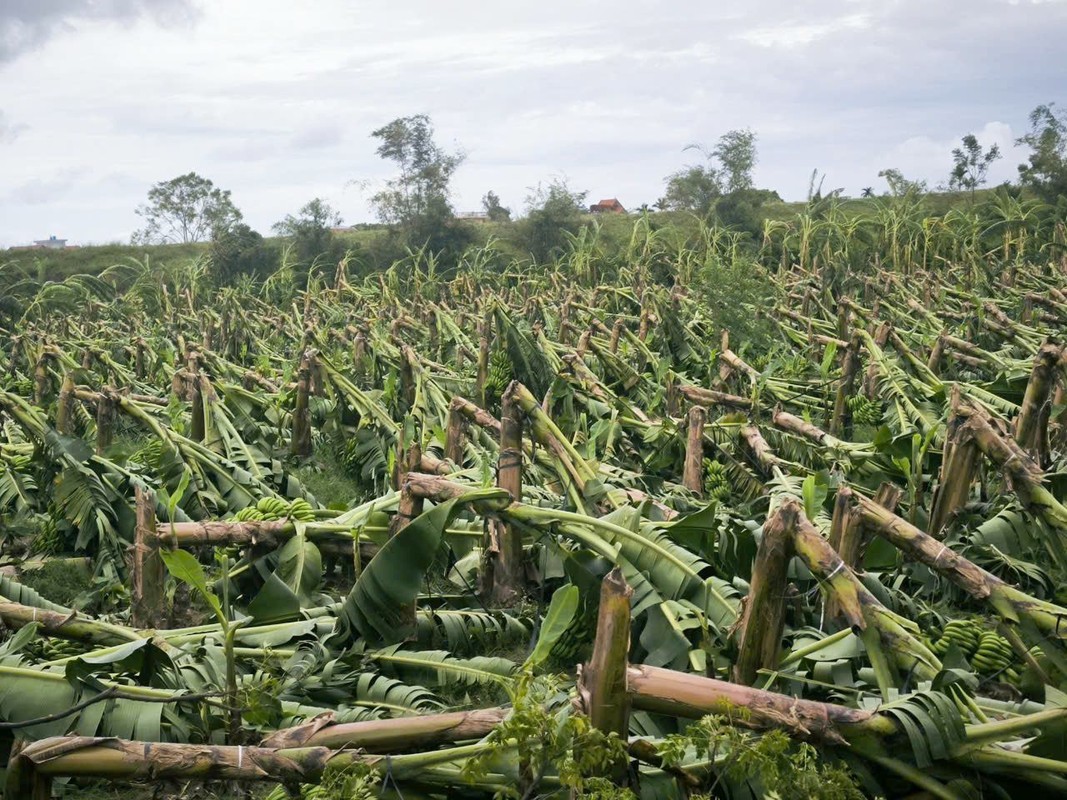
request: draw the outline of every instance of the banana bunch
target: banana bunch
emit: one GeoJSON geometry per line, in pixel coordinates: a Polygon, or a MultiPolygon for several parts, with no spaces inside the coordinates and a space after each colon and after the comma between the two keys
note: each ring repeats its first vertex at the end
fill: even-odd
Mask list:
{"type": "Polygon", "coordinates": [[[27,646],[26,653],[40,661],[52,661],[84,655],[87,651],[86,646],[79,642],[57,638],[47,637],[41,637],[27,646]]]}
{"type": "Polygon", "coordinates": [[[582,660],[588,653],[591,646],[596,625],[596,615],[578,613],[568,627],[556,642],[551,651],[551,657],[556,661],[562,663],[571,663],[582,660]]]}
{"type": "Polygon", "coordinates": [[[289,503],[280,498],[274,497],[266,497],[259,500],[256,505],[256,509],[263,515],[262,518],[269,520],[279,520],[288,517],[289,503]]]}
{"type": "Polygon", "coordinates": [[[55,519],[49,517],[45,523],[39,527],[33,537],[32,544],[32,552],[46,556],[54,555],[63,551],[64,547],[63,535],[57,530],[55,519]]]}
{"type": "Polygon", "coordinates": [[[881,404],[862,395],[855,395],[847,398],[847,404],[852,414],[853,419],[856,423],[873,425],[878,424],[882,418],[882,411],[881,404]]]}
{"type": "Polygon", "coordinates": [[[313,521],[315,517],[314,511],[306,499],[298,498],[290,502],[276,497],[267,497],[259,500],[255,506],[250,506],[240,510],[232,517],[236,521],[257,521],[264,520],[271,521],[289,519],[297,521],[313,521]]]}
{"type": "Polygon", "coordinates": [[[337,458],[349,474],[358,475],[362,467],[362,458],[359,449],[360,440],[356,437],[352,437],[343,441],[335,441],[334,446],[337,458]]]}
{"type": "Polygon", "coordinates": [[[931,644],[931,649],[939,656],[945,656],[951,644],[956,644],[969,661],[972,666],[980,675],[1011,683],[1018,683],[1021,673],[1013,648],[1008,641],[995,631],[983,630],[978,622],[972,619],[953,619],[946,624],[939,639],[931,644]]]}
{"type": "Polygon", "coordinates": [[[1063,682],[1063,675],[1052,661],[1048,657],[1039,645],[1035,645],[1030,648],[1029,652],[1033,659],[1049,678],[1052,684],[1057,685],[1063,682]]]}
{"type": "Polygon", "coordinates": [[[971,663],[980,674],[988,676],[996,676],[1007,682],[1017,682],[1021,673],[1013,666],[1015,659],[1015,654],[1009,642],[997,633],[993,631],[986,631],[981,634],[978,646],[970,659],[971,663]]]}
{"type": "Polygon", "coordinates": [[[706,497],[712,500],[721,501],[730,495],[731,488],[725,465],[712,459],[704,459],[703,463],[704,471],[704,484],[706,497]]]}
{"type": "Polygon", "coordinates": [[[308,501],[303,498],[297,498],[288,503],[287,518],[297,521],[313,521],[315,518],[315,513],[308,501]]]}
{"type": "Polygon", "coordinates": [[[503,393],[513,378],[513,371],[511,362],[506,352],[502,350],[498,350],[491,355],[485,388],[486,396],[490,398],[499,398],[503,393]]]}
{"type": "Polygon", "coordinates": [[[975,621],[966,619],[953,619],[946,624],[939,639],[932,644],[933,651],[940,657],[946,654],[951,644],[956,644],[965,656],[969,657],[977,650],[983,631],[975,621]]]}

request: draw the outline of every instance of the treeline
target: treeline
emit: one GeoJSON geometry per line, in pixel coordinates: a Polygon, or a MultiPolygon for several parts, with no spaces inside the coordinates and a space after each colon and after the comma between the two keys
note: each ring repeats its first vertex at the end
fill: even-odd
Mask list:
{"type": "MultiPolygon", "coordinates": [[[[625,252],[633,235],[633,211],[628,218],[588,214],[587,194],[558,179],[533,189],[519,213],[502,205],[494,190],[483,197],[486,222],[457,220],[451,200],[452,179],[466,158],[461,151],[450,152],[435,142],[432,121],[424,115],[399,118],[372,132],[379,156],[396,167],[396,174],[371,198],[379,224],[340,230],[342,215],[318,197],[273,225],[270,238],[247,226],[230,193],[194,172],[154,185],[138,212],[145,224],[133,237],[137,258],[197,257],[211,282],[219,286],[272,279],[303,288],[310,279],[331,283],[341,262],[346,275],[356,277],[389,269],[424,268],[445,274],[476,258],[479,266],[502,269],[516,263],[547,264],[591,243],[606,255],[625,252]],[[156,249],[163,245],[183,245],[172,250],[156,249]]],[[[748,130],[729,131],[713,146],[690,146],[700,159],[665,177],[663,197],[637,210],[644,225],[677,248],[692,248],[702,236],[729,236],[740,248],[767,267],[820,251],[820,237],[841,238],[841,229],[851,232],[840,268],[855,268],[879,251],[875,242],[930,238],[947,229],[969,240],[975,251],[988,251],[1021,234],[1056,249],[1055,226],[1067,217],[1067,115],[1051,104],[1039,106],[1030,114],[1030,130],[1017,142],[1030,150],[1016,182],[984,190],[991,165],[1002,156],[996,145],[986,149],[969,133],[952,153],[945,182],[933,193],[924,181],[911,180],[894,167],[879,172],[887,187],[881,194],[866,186],[859,201],[845,197],[841,189],[825,189],[818,171],[813,172],[806,204],[784,204],[776,192],[754,186],[753,171],[758,159],[756,134],[748,130]]],[[[76,273],[96,273],[115,262],[101,263],[113,251],[117,260],[132,253],[117,248],[86,253],[13,255],[0,279],[45,282],[76,273]]],[[[929,242],[915,244],[929,252],[929,242]]]]}

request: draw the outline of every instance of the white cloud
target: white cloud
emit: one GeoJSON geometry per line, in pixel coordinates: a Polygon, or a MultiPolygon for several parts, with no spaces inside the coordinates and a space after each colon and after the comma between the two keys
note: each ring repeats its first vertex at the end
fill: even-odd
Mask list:
{"type": "MultiPolygon", "coordinates": [[[[878,158],[879,169],[891,167],[900,169],[906,177],[927,179],[932,186],[946,183],[952,164],[952,150],[961,147],[962,134],[958,137],[944,140],[923,136],[911,137],[882,153],[878,158]]],[[[984,124],[980,129],[972,131],[985,152],[995,144],[999,149],[1002,157],[991,166],[987,180],[989,185],[994,185],[1017,177],[1016,165],[1025,160],[1026,149],[1015,144],[1017,136],[1008,123],[993,121],[984,124]]]]}
{"type": "Polygon", "coordinates": [[[788,48],[809,45],[837,33],[848,31],[859,31],[869,27],[872,22],[867,14],[853,14],[820,23],[805,23],[795,20],[769,27],[760,27],[738,34],[738,39],[767,48],[782,47],[788,48]]]}
{"type": "Polygon", "coordinates": [[[27,130],[28,126],[21,123],[9,122],[1,109],[0,112],[0,145],[13,143],[23,131],[27,130]]]}
{"type": "Polygon", "coordinates": [[[592,195],[617,196],[628,206],[656,200],[666,175],[692,159],[682,148],[693,142],[711,144],[729,128],[751,127],[760,136],[756,182],[793,199],[803,198],[813,166],[828,173],[826,184],[857,192],[890,165],[935,184],[949,174],[952,149],[969,130],[1006,151],[994,179],[1012,177],[1020,156],[1009,149],[1034,105],[1066,99],[1067,63],[1061,55],[1067,20],[1065,3],[1011,4],[1004,0],[894,0],[826,0],[817,4],[759,0],[744,4],[682,4],[621,0],[610,7],[588,0],[488,5],[474,0],[385,2],[246,0],[211,2],[104,0],[96,3],[0,0],[0,39],[15,17],[37,27],[32,43],[0,51],[0,78],[5,88],[0,125],[0,245],[18,244],[51,233],[86,242],[128,237],[139,223],[134,211],[152,184],[194,169],[230,191],[250,223],[262,231],[315,196],[324,196],[352,222],[373,218],[359,180],[378,186],[392,170],[376,156],[370,132],[395,117],[428,112],[443,146],[470,154],[455,178],[455,205],[474,209],[490,187],[517,210],[530,187],[559,173],[592,195]],[[47,7],[64,13],[33,17],[31,11],[47,7]],[[35,204],[15,201],[18,189],[35,204]]]}

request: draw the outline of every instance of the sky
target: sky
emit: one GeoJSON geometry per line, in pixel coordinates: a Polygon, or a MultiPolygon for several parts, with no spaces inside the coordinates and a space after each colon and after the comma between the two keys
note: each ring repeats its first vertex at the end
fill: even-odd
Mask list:
{"type": "Polygon", "coordinates": [[[947,180],[952,150],[968,132],[1005,153],[990,172],[991,184],[1014,178],[1025,153],[1013,141],[1027,131],[1029,111],[1041,103],[1067,104],[1067,0],[750,0],[746,2],[541,0],[534,2],[447,0],[0,0],[0,248],[56,235],[77,244],[127,241],[142,222],[135,212],[153,184],[194,170],[230,192],[249,224],[262,232],[316,196],[327,200],[349,224],[375,220],[368,199],[395,171],[377,156],[371,131],[398,117],[424,113],[432,118],[440,146],[467,154],[454,179],[454,205],[459,211],[478,210],[488,189],[518,213],[537,184],[560,178],[593,200],[615,197],[632,209],[661,197],[665,176],[701,158],[686,145],[713,144],[727,130],[750,127],[759,137],[755,185],[776,190],[787,200],[805,199],[813,168],[826,176],[822,187],[857,196],[864,187],[886,188],[877,172],[890,166],[934,186],[947,180]]]}

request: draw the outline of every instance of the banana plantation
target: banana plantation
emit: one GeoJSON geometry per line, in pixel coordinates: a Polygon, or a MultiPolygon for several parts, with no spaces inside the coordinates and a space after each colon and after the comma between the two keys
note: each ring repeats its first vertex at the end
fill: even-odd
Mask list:
{"type": "Polygon", "coordinates": [[[892,205],[868,220],[808,216],[767,224],[761,242],[712,226],[684,238],[637,218],[630,241],[610,255],[589,227],[553,265],[496,264],[491,241],[447,274],[423,251],[369,278],[351,278],[348,260],[305,282],[289,264],[263,284],[213,288],[203,262],[166,269],[135,262],[41,286],[9,263],[0,276],[0,585],[0,759],[4,800],[66,796],[387,797],[811,798],[1067,796],[1067,252],[1063,225],[1020,204],[989,225],[964,212],[924,219],[892,205]],[[40,575],[83,575],[85,590],[73,600],[40,575]]]}

